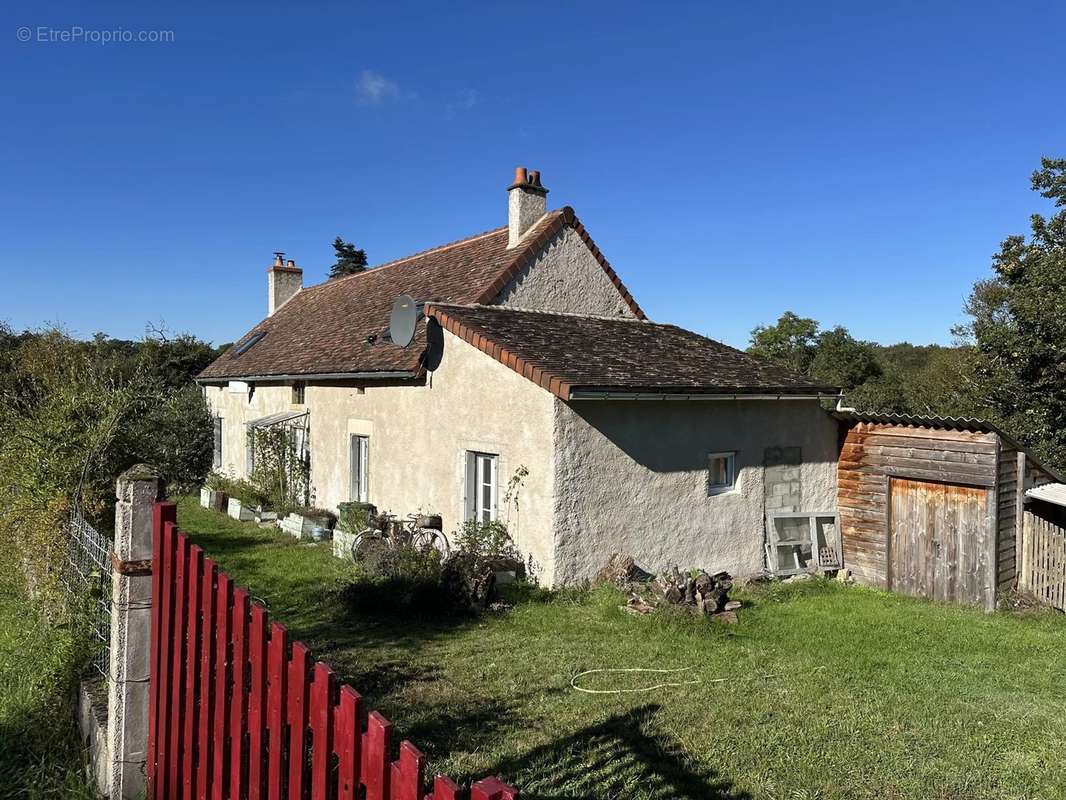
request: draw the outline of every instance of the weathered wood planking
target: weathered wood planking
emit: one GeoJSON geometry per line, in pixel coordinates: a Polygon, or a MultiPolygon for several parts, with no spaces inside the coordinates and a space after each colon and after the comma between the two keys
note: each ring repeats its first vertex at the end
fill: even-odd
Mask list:
{"type": "Polygon", "coordinates": [[[1000,454],[998,520],[997,524],[1000,538],[998,550],[998,588],[1002,590],[1010,587],[1018,577],[1022,543],[1018,535],[1023,527],[1024,491],[1054,480],[1052,476],[1044,470],[1025,453],[1007,442],[1003,442],[1000,454]]]}
{"type": "Polygon", "coordinates": [[[979,488],[894,478],[890,480],[891,530],[889,541],[889,589],[936,600],[985,605],[990,584],[988,575],[994,564],[988,556],[988,539],[996,534],[988,523],[988,490],[979,488]]]}
{"type": "Polygon", "coordinates": [[[1019,580],[1020,587],[1030,592],[1042,601],[1056,608],[1066,611],[1066,530],[1029,512],[1025,512],[1023,523],[1022,565],[1019,580]]]}
{"type": "MultiPolygon", "coordinates": [[[[1002,462],[999,452],[999,438],[995,434],[884,423],[859,422],[848,431],[838,464],[838,502],[845,564],[859,581],[884,588],[889,588],[890,480],[914,480],[971,487],[972,497],[982,497],[981,518],[989,514],[989,490],[996,486],[1002,462]]],[[[915,550],[904,555],[905,581],[909,587],[929,567],[922,552],[915,550]]],[[[934,574],[933,587],[942,586],[941,592],[973,591],[972,584],[980,579],[974,571],[954,578],[958,586],[947,577],[938,585],[934,574]]],[[[931,525],[957,526],[956,511],[938,511],[934,507],[931,525]]],[[[954,553],[956,557],[970,558],[971,548],[961,541],[954,553]]],[[[920,518],[929,521],[930,509],[916,510],[920,518]]],[[[983,537],[980,550],[986,556],[992,551],[983,537]]]]}

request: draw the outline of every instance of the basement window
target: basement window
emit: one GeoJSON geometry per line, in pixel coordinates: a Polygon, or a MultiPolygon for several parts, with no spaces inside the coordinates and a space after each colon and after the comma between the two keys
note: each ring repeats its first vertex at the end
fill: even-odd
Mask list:
{"type": "Polygon", "coordinates": [[[709,495],[719,494],[731,491],[736,488],[735,451],[709,454],[709,465],[707,489],[709,495]]]}
{"type": "Polygon", "coordinates": [[[838,515],[832,512],[771,512],[767,518],[767,535],[766,552],[769,569],[773,574],[781,576],[837,570],[842,566],[840,533],[838,515]]]}
{"type": "Polygon", "coordinates": [[[254,334],[246,341],[238,346],[235,351],[235,357],[242,355],[257,343],[265,336],[265,332],[259,332],[254,334]]]}

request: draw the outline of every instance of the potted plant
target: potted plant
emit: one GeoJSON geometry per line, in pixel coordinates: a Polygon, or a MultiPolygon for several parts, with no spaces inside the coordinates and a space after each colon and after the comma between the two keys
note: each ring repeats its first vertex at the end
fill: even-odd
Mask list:
{"type": "Polygon", "coordinates": [[[357,535],[371,526],[372,519],[377,513],[377,508],[373,504],[358,502],[348,502],[338,504],[338,514],[337,523],[333,536],[333,555],[338,558],[347,559],[352,558],[352,549],[357,535]]]}
{"type": "Polygon", "coordinates": [[[202,507],[224,513],[227,509],[228,496],[226,490],[229,482],[226,477],[212,471],[207,477],[200,491],[200,502],[202,507]]]}
{"type": "Polygon", "coordinates": [[[228,515],[235,519],[243,521],[256,521],[256,511],[262,506],[262,499],[254,486],[245,480],[236,480],[231,482],[230,489],[230,494],[227,507],[228,515]]]}

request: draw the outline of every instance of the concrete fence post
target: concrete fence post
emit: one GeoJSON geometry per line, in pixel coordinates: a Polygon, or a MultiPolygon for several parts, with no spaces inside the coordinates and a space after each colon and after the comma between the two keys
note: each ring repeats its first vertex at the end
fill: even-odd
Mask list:
{"type": "Polygon", "coordinates": [[[107,736],[110,765],[109,796],[112,800],[140,800],[146,792],[146,777],[152,589],[152,571],[153,506],[162,494],[162,482],[150,467],[137,465],[123,473],[117,481],[115,535],[112,557],[112,607],[110,665],[108,683],[108,713],[107,736]]]}

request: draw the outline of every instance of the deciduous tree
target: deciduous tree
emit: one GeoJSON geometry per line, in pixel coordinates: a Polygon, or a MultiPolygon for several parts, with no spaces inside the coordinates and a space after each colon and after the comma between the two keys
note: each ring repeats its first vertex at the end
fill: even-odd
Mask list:
{"type": "Polygon", "coordinates": [[[1006,238],[992,261],[993,277],[977,282],[965,308],[972,320],[957,332],[971,340],[975,348],[973,387],[975,399],[1001,424],[1031,447],[1050,464],[1066,468],[1066,279],[1066,159],[1042,159],[1041,168],[1032,174],[1032,187],[1060,208],[1050,219],[1034,213],[1029,238],[1017,235],[1006,238]]]}

